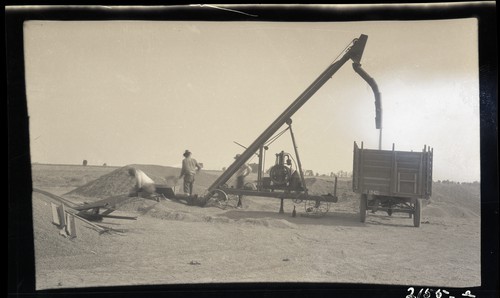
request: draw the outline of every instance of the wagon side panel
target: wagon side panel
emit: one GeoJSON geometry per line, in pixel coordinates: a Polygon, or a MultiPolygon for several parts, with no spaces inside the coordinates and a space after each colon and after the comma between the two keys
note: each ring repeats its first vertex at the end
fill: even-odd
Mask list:
{"type": "Polygon", "coordinates": [[[417,152],[378,150],[358,148],[355,144],[354,152],[353,175],[353,191],[359,193],[408,198],[427,198],[431,195],[432,179],[432,152],[417,152]]]}
{"type": "Polygon", "coordinates": [[[392,153],[389,151],[361,149],[359,155],[361,155],[358,176],[359,183],[358,192],[365,193],[387,195],[391,193],[392,167],[392,153]]]}
{"type": "Polygon", "coordinates": [[[421,196],[422,174],[422,154],[418,152],[404,152],[398,151],[396,159],[396,188],[395,195],[416,197],[421,196]]]}

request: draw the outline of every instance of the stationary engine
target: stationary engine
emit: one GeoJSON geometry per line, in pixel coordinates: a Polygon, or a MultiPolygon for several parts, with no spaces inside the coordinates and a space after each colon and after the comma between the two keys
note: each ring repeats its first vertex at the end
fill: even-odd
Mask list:
{"type": "Polygon", "coordinates": [[[263,177],[263,184],[264,188],[273,189],[301,190],[303,190],[300,180],[299,174],[297,170],[294,170],[293,159],[292,155],[283,151],[276,154],[275,165],[270,168],[269,173],[269,177],[263,177]]]}
{"type": "Polygon", "coordinates": [[[284,153],[286,152],[282,151],[276,154],[276,158],[275,165],[271,167],[269,171],[270,177],[271,182],[275,185],[282,186],[287,185],[290,179],[291,175],[291,171],[292,161],[289,153],[284,153]]]}

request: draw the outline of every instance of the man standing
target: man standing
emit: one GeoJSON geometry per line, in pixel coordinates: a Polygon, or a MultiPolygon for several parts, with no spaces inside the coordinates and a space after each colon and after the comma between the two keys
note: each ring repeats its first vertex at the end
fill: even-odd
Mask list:
{"type": "Polygon", "coordinates": [[[152,196],[151,195],[155,193],[156,190],[155,185],[153,180],[149,177],[142,171],[131,167],[131,168],[127,169],[130,176],[135,178],[135,183],[134,188],[130,191],[129,196],[140,196],[141,193],[145,193],[147,198],[148,197],[152,196]]]}
{"type": "MultiPolygon", "coordinates": [[[[245,184],[245,177],[249,175],[252,171],[252,168],[247,164],[249,163],[244,163],[238,170],[236,173],[237,180],[236,187],[238,189],[243,189],[245,184]]],[[[242,207],[242,200],[243,196],[242,195],[238,195],[238,199],[237,208],[242,207]]],[[[237,154],[234,158],[235,160],[239,158],[240,158],[240,154],[237,154]]]]}
{"type": "Polygon", "coordinates": [[[183,155],[185,157],[182,162],[182,167],[181,172],[179,178],[184,177],[184,182],[183,187],[184,193],[188,193],[191,197],[192,195],[194,182],[195,180],[195,175],[201,170],[201,166],[195,159],[191,157],[191,152],[186,149],[183,155]]]}

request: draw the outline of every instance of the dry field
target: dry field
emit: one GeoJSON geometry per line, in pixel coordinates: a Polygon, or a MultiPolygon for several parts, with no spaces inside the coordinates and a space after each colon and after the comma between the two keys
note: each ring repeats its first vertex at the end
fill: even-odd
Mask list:
{"type": "MultiPolygon", "coordinates": [[[[304,282],[359,283],[446,287],[472,287],[480,285],[480,211],[479,184],[462,185],[434,183],[433,196],[423,209],[421,227],[416,229],[406,214],[395,214],[390,217],[380,212],[368,215],[365,223],[359,222],[357,197],[350,190],[350,180],[339,180],[338,192],[339,202],[331,205],[330,212],[322,218],[303,217],[304,204],[297,204],[298,217],[291,217],[294,202],[285,200],[285,214],[279,214],[279,200],[253,197],[245,197],[243,209],[188,206],[179,202],[136,199],[114,213],[138,216],[136,221],[108,219],[103,222],[113,228],[125,229],[126,233],[99,234],[81,222],[77,222],[77,238],[69,239],[60,236],[57,229],[51,222],[50,198],[33,192],[33,214],[37,289],[94,287],[98,286],[246,282],[304,282]]],[[[62,196],[75,202],[92,201],[127,192],[131,182],[122,168],[110,167],[33,165],[33,186],[62,196]]],[[[138,166],[159,183],[166,183],[164,177],[178,174],[178,169],[156,166],[138,166]]],[[[309,178],[308,189],[319,192],[331,192],[332,182],[325,178],[309,178]]],[[[215,172],[200,173],[196,182],[196,192],[201,193],[217,177],[215,172]]]]}

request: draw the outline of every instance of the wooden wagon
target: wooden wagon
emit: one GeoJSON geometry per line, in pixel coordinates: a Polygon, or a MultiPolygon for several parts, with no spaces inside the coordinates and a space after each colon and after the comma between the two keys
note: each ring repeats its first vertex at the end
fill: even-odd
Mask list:
{"type": "Polygon", "coordinates": [[[432,179],[433,149],[425,146],[421,152],[395,151],[393,146],[392,150],[384,150],[364,149],[362,142],[360,148],[354,141],[353,174],[353,192],[360,194],[360,222],[365,222],[367,212],[385,211],[390,216],[395,212],[406,213],[412,218],[415,228],[420,226],[422,199],[429,199],[432,193],[432,179]]]}

